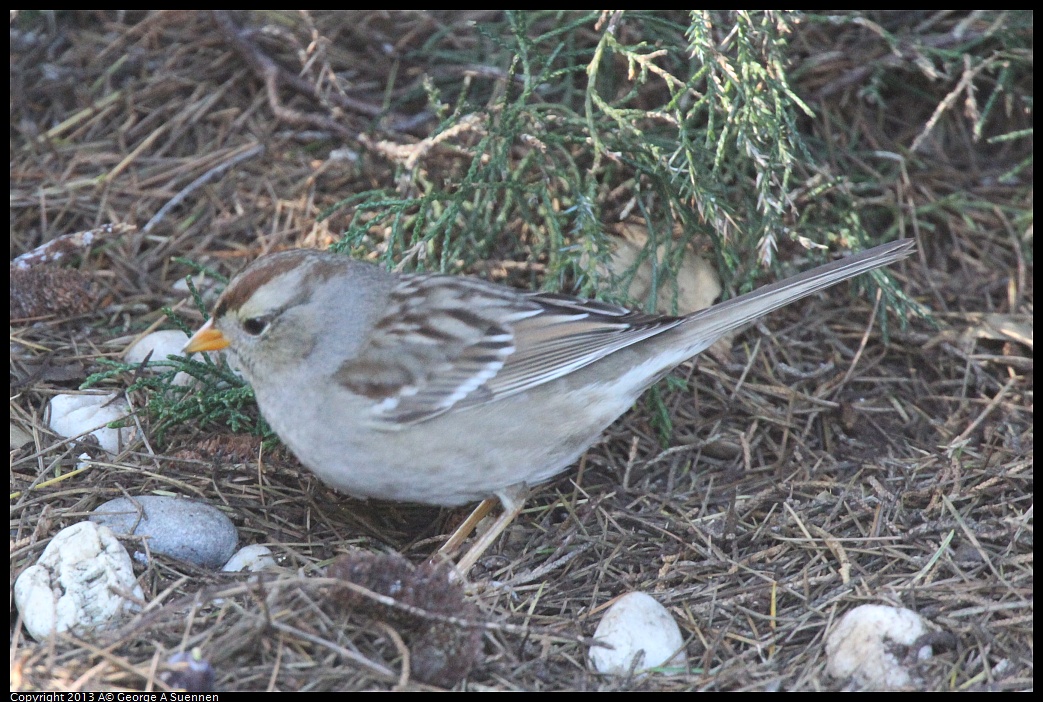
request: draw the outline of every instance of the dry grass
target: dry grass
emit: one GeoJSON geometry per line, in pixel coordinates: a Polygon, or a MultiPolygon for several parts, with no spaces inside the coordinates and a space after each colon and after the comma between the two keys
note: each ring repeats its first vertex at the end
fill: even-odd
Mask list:
{"type": "MultiPolygon", "coordinates": [[[[796,87],[825,114],[808,131],[835,148],[835,171],[854,170],[849,141],[868,143],[882,153],[904,151],[923,134],[930,144],[903,170],[858,193],[869,205],[896,203],[895,233],[918,238],[920,256],[894,269],[903,290],[935,311],[937,328],[919,320],[882,342],[872,300],[854,300],[845,289],[781,311],[720,354],[701,356],[685,390],[663,390],[675,430],[666,449],[643,403],[615,425],[579,466],[543,488],[471,577],[483,648],[464,684],[470,689],[835,689],[824,671],[823,637],[831,622],[858,603],[894,603],[917,610],[952,639],[916,670],[924,689],[1027,689],[1032,687],[1032,277],[1031,188],[995,179],[1025,157],[1016,144],[976,141],[950,109],[925,130],[948,91],[925,81],[920,102],[898,95],[885,108],[857,96],[871,71],[914,60],[849,27],[834,33],[805,27],[793,44],[812,58],[796,87]],[[586,644],[607,601],[630,590],[648,591],[672,611],[686,636],[689,672],[616,681],[593,675],[585,664],[586,644]]],[[[171,652],[199,647],[216,670],[218,690],[422,688],[404,664],[409,645],[394,626],[335,603],[323,567],[352,550],[397,551],[420,564],[463,515],[457,511],[353,501],[328,490],[281,450],[261,451],[259,441],[185,424],[168,434],[166,445],[138,444],[111,460],[89,447],[66,448],[41,421],[48,397],[75,387],[171,306],[202,320],[171,287],[190,270],[173,257],[206,262],[228,274],[267,250],[331,244],[345,221],[342,213],[316,224],[320,211],[395,174],[379,153],[356,141],[387,101],[401,111],[424,69],[406,53],[440,31],[465,44],[482,14],[385,13],[268,15],[269,34],[238,46],[230,29],[206,13],[156,12],[121,15],[100,12],[38,17],[36,32],[11,33],[11,249],[14,257],[58,236],[112,222],[135,224],[137,231],[112,234],[75,262],[101,303],[90,311],[41,306],[39,314],[12,320],[11,423],[33,439],[11,453],[11,580],[35,560],[51,537],[108,498],[167,491],[219,505],[235,521],[244,543],[270,544],[281,566],[256,583],[157,557],[139,576],[150,606],[121,629],[84,640],[68,636],[37,644],[11,626],[12,690],[159,689],[158,666],[171,652]],[[84,449],[99,460],[88,472],[68,474],[84,449]],[[355,87],[349,97],[329,87],[334,69],[355,87]],[[332,148],[348,148],[351,158],[327,159],[332,148]]],[[[430,124],[404,111],[383,116],[384,136],[426,135],[430,124]]],[[[939,14],[929,28],[944,40],[961,19],[939,14]]],[[[432,153],[422,167],[437,170],[450,153],[432,153]]]]}

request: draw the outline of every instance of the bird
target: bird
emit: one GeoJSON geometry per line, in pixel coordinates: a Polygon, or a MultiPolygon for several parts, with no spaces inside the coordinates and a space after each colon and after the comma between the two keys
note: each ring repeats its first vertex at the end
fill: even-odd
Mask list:
{"type": "Polygon", "coordinates": [[[726,334],[785,305],[853,277],[903,259],[915,250],[912,240],[900,240],[851,255],[684,316],[657,315],[563,294],[527,291],[463,276],[398,273],[330,251],[296,249],[263,255],[236,275],[218,298],[211,316],[185,344],[185,353],[223,350],[253,389],[263,417],[301,463],[327,485],[352,496],[453,507],[482,500],[482,505],[441,550],[455,553],[478,518],[499,500],[503,513],[456,564],[465,574],[518,514],[531,488],[565,471],[649,386],[726,334]]]}

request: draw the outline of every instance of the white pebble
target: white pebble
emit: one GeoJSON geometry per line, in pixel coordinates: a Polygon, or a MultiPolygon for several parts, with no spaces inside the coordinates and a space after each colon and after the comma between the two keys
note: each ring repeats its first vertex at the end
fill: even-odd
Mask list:
{"type": "Polygon", "coordinates": [[[124,355],[124,359],[127,363],[140,364],[148,357],[152,361],[161,361],[166,360],[173,355],[184,356],[182,349],[188,340],[188,336],[180,330],[162,330],[153,332],[143,337],[127,349],[124,355]]]}
{"type": "MultiPolygon", "coordinates": [[[[175,355],[180,356],[189,355],[182,350],[188,340],[188,336],[180,330],[160,330],[147,335],[128,348],[124,355],[124,359],[127,363],[141,364],[147,356],[150,362],[164,361],[175,355]]],[[[179,386],[188,386],[195,380],[191,375],[182,371],[176,374],[173,380],[173,384],[179,386]]],[[[216,353],[208,352],[212,359],[218,358],[216,353]]],[[[165,370],[167,369],[158,367],[154,370],[165,370]]]]}
{"type": "Polygon", "coordinates": [[[125,400],[117,398],[116,394],[99,395],[85,394],[60,394],[51,398],[49,405],[49,428],[64,439],[79,436],[89,433],[97,438],[102,448],[111,454],[116,454],[129,445],[135,434],[134,426],[117,429],[106,427],[108,423],[124,418],[130,414],[130,408],[125,400]]]}
{"type": "Polygon", "coordinates": [[[914,684],[913,678],[901,659],[901,648],[910,646],[927,631],[923,619],[913,610],[881,605],[862,605],[846,613],[826,637],[827,672],[837,679],[851,681],[861,689],[878,690],[905,688],[914,684]]]}
{"type": "Polygon", "coordinates": [[[633,592],[621,597],[608,609],[594,633],[594,639],[613,647],[592,646],[588,654],[591,665],[600,673],[623,675],[629,672],[637,656],[641,657],[634,669],[639,672],[663,666],[682,667],[686,665],[687,660],[679,627],[667,609],[649,595],[639,592],[633,592]]]}
{"type": "Polygon", "coordinates": [[[135,578],[130,556],[108,528],[88,522],[81,522],[66,528],[54,536],[35,565],[28,568],[19,575],[14,586],[15,602],[28,632],[35,640],[43,640],[55,633],[70,631],[80,635],[112,625],[122,614],[137,611],[144,595],[135,578]]]}
{"type": "Polygon", "coordinates": [[[245,547],[236,552],[220,570],[227,572],[240,572],[244,571],[255,572],[276,565],[275,561],[269,548],[260,544],[254,544],[245,547]]]}

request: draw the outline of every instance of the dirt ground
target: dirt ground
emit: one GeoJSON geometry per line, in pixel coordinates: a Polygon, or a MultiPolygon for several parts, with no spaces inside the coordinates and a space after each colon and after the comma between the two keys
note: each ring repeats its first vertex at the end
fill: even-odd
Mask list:
{"type": "MultiPolygon", "coordinates": [[[[889,319],[882,337],[883,305],[845,285],[784,309],[689,365],[618,421],[575,467],[537,490],[518,519],[458,587],[421,566],[469,511],[354,500],[326,488],[279,445],[191,419],[156,430],[154,416],[137,415],[145,436],[114,457],[87,443],[69,446],[48,429],[45,406],[53,395],[76,390],[148,329],[173,328],[164,307],[194,327],[204,319],[178,283],[200,263],[228,276],[266,251],[331,245],[350,219],[350,208],[319,216],[357,191],[394,185],[396,170],[376,138],[414,144],[435,125],[386,87],[420,80],[416,64],[391,62],[381,47],[419,45],[452,20],[418,13],[276,14],[251,20],[268,32],[247,36],[227,25],[244,17],[192,12],[96,12],[11,16],[11,259],[65,235],[98,230],[92,243],[66,238],[59,258],[11,274],[11,587],[57,532],[112,497],[171,493],[216,505],[235,522],[242,544],[267,544],[278,562],[258,579],[211,572],[162,556],[135,568],[146,598],[143,611],[109,631],[35,642],[25,633],[11,600],[12,690],[161,690],[165,662],[174,652],[197,650],[215,670],[215,690],[467,689],[472,690],[837,690],[850,684],[827,676],[824,637],[842,614],[863,603],[912,608],[931,624],[932,657],[899,650],[916,690],[1031,689],[1033,676],[1032,283],[1031,165],[1012,181],[995,177],[1029,154],[948,132],[915,159],[915,172],[881,187],[905,214],[890,231],[917,240],[918,253],[891,269],[900,288],[931,311],[932,318],[889,319]],[[682,629],[688,665],[654,674],[608,677],[592,672],[586,660],[590,637],[609,602],[628,591],[646,591],[667,607],[682,629]],[[414,590],[413,604],[403,607],[334,582],[351,564],[373,591],[387,567],[414,590]],[[354,67],[352,94],[317,93],[310,80],[323,72],[315,45],[354,67]],[[416,676],[426,654],[449,660],[444,677],[416,676]],[[375,561],[366,553],[401,554],[421,571],[392,559],[375,561]],[[93,457],[88,471],[75,470],[84,452],[93,457]],[[669,412],[669,437],[656,413],[669,412]],[[380,115],[378,137],[365,135],[380,115]]],[[[906,150],[931,116],[935,102],[904,124],[880,126],[882,152],[906,150]]],[[[124,394],[138,376],[126,369],[98,385],[124,394]]],[[[807,95],[840,76],[807,78],[796,89],[807,95]]],[[[526,258],[489,262],[504,280],[526,258]]],[[[462,32],[496,13],[456,17],[462,32]]],[[[148,405],[148,390],[128,393],[133,407],[148,405]]]]}

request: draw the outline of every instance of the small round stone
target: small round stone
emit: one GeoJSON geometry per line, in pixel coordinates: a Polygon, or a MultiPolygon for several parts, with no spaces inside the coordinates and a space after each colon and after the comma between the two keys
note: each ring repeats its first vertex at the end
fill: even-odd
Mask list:
{"type": "Polygon", "coordinates": [[[635,673],[663,666],[684,667],[687,661],[680,629],[670,612],[651,596],[640,592],[633,592],[621,597],[608,609],[594,633],[595,640],[613,647],[592,646],[588,652],[590,663],[598,672],[625,676],[634,666],[635,673]]]}
{"type": "Polygon", "coordinates": [[[88,433],[96,437],[102,448],[110,454],[116,454],[127,447],[133,439],[135,432],[134,427],[112,428],[106,426],[111,422],[119,420],[130,414],[130,408],[126,401],[115,394],[104,395],[90,394],[60,394],[52,397],[49,403],[49,427],[58,435],[67,438],[78,436],[88,433]]]}
{"type": "MultiPolygon", "coordinates": [[[[884,605],[866,604],[847,612],[827,635],[825,642],[827,661],[826,670],[835,678],[853,683],[857,688],[865,690],[891,690],[915,686],[917,682],[909,666],[910,660],[905,651],[928,631],[923,619],[912,610],[884,605]]],[[[918,650],[917,656],[924,655],[918,650]]]]}
{"type": "Polygon", "coordinates": [[[127,349],[124,355],[124,359],[127,363],[140,364],[147,358],[152,362],[168,360],[172,356],[176,355],[181,356],[186,355],[181,351],[188,340],[187,334],[179,330],[159,330],[151,333],[143,337],[127,349]]]}
{"type": "Polygon", "coordinates": [[[69,631],[82,635],[96,629],[104,629],[115,623],[123,614],[137,611],[145,596],[134,575],[131,559],[123,546],[108,528],[88,522],[80,522],[64,529],[53,537],[36,564],[23,571],[16,580],[14,588],[15,602],[28,632],[35,640],[44,640],[54,634],[69,631]]]}
{"type": "Polygon", "coordinates": [[[253,544],[242,548],[233,555],[224,565],[221,569],[224,572],[256,572],[275,565],[277,565],[269,548],[260,544],[253,544]]]}
{"type": "Polygon", "coordinates": [[[227,562],[238,546],[238,534],[232,522],[219,510],[205,503],[168,496],[141,496],[133,499],[118,498],[105,503],[92,512],[91,521],[106,525],[116,534],[146,537],[150,551],[193,563],[204,568],[217,569],[227,562]]]}

